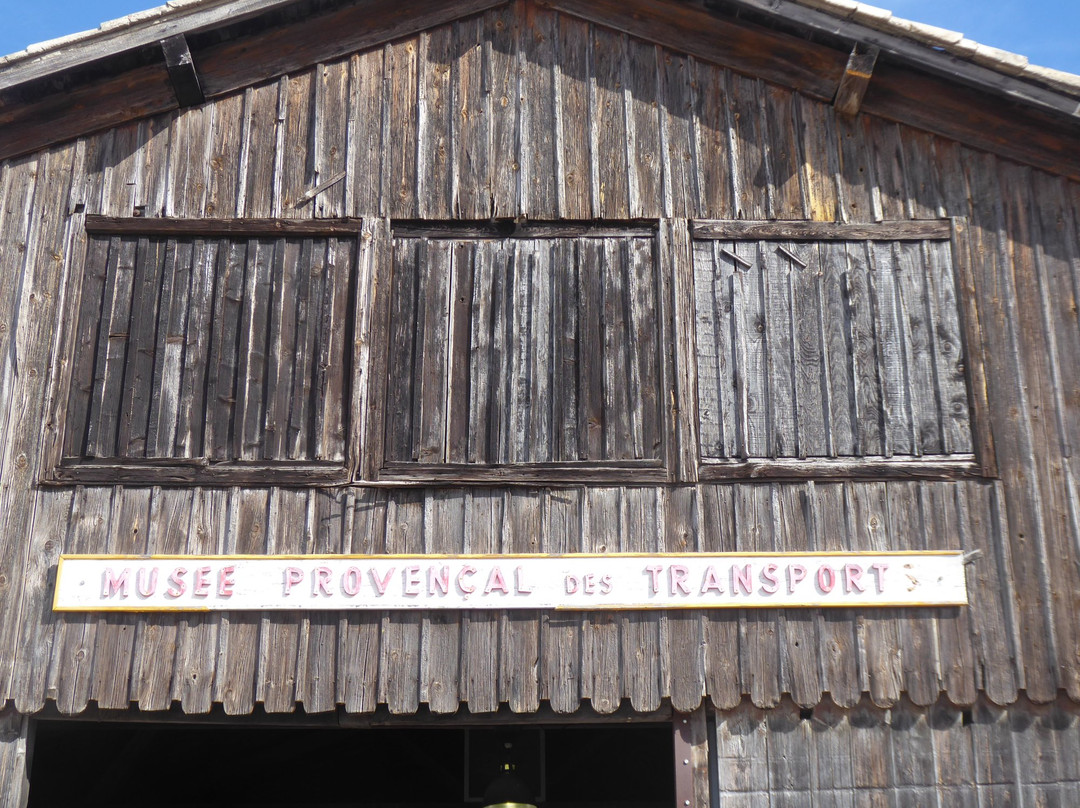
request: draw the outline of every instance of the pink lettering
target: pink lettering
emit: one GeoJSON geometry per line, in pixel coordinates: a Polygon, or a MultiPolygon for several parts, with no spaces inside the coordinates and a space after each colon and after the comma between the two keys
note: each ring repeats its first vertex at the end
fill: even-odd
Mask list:
{"type": "Polygon", "coordinates": [[[219,597],[228,598],[234,594],[233,589],[235,585],[234,575],[235,573],[235,566],[225,566],[219,572],[217,593],[219,597]]]}
{"type": "Polygon", "coordinates": [[[796,585],[805,579],[807,571],[804,566],[797,564],[788,565],[787,572],[787,589],[789,593],[794,593],[796,585]]]}
{"type": "Polygon", "coordinates": [[[192,595],[198,597],[206,597],[209,593],[211,584],[210,575],[212,571],[211,567],[201,567],[196,570],[193,583],[193,588],[192,595]]]}
{"type": "Polygon", "coordinates": [[[662,570],[661,566],[655,565],[657,566],[649,566],[645,568],[645,572],[649,574],[650,578],[650,594],[654,595],[659,592],[660,584],[660,577],[662,570]]]}
{"type": "Polygon", "coordinates": [[[690,594],[690,588],[687,581],[689,573],[688,567],[680,565],[671,565],[669,568],[669,589],[671,595],[676,595],[679,591],[683,594],[690,594]]]}
{"type": "Polygon", "coordinates": [[[420,566],[409,566],[403,570],[403,594],[410,596],[416,596],[420,594],[421,584],[420,566]]]}
{"type": "Polygon", "coordinates": [[[136,580],[136,587],[138,594],[142,597],[150,597],[155,593],[158,580],[158,569],[155,567],[148,570],[145,568],[140,568],[137,573],[136,580]]]}
{"type": "Polygon", "coordinates": [[[331,596],[330,585],[332,577],[332,570],[328,567],[322,566],[315,569],[315,576],[313,580],[313,595],[331,596]]]}
{"type": "Polygon", "coordinates": [[[817,586],[820,592],[826,594],[830,593],[835,586],[836,582],[836,572],[830,567],[824,565],[818,568],[817,577],[817,586]]]}
{"type": "Polygon", "coordinates": [[[602,594],[610,594],[612,590],[612,580],[610,575],[603,575],[600,580],[600,589],[602,594]]]}
{"type": "Polygon", "coordinates": [[[870,565],[870,568],[873,572],[875,577],[876,591],[879,594],[883,593],[884,587],[884,572],[888,569],[888,565],[883,563],[878,562],[870,565]]]}
{"type": "Polygon", "coordinates": [[[284,571],[284,595],[289,595],[292,587],[301,582],[303,578],[303,571],[296,567],[286,567],[284,571]]]}
{"type": "Polygon", "coordinates": [[[370,576],[375,587],[376,591],[379,596],[385,595],[387,588],[395,570],[393,567],[388,569],[384,578],[379,578],[375,569],[370,569],[370,576]]]}
{"type": "Polygon", "coordinates": [[[567,575],[565,579],[565,586],[567,595],[575,594],[579,590],[580,582],[576,576],[571,575],[567,575]]]}
{"type": "Polygon", "coordinates": [[[732,565],[731,572],[731,589],[733,596],[741,593],[737,590],[742,590],[741,594],[750,594],[753,586],[751,569],[751,565],[745,565],[742,569],[732,565]]]}
{"type": "Polygon", "coordinates": [[[499,566],[493,566],[484,590],[484,594],[489,594],[497,590],[505,594],[510,594],[510,589],[499,566]]]}
{"type": "Polygon", "coordinates": [[[706,568],[701,589],[699,594],[705,594],[711,591],[719,594],[723,593],[722,585],[717,570],[711,565],[706,568]]]}
{"type": "Polygon", "coordinates": [[[186,590],[186,584],[183,578],[187,573],[186,568],[178,567],[173,570],[169,577],[170,585],[166,592],[167,596],[174,598],[180,597],[186,590]]]}
{"type": "Polygon", "coordinates": [[[778,569],[778,565],[770,563],[765,566],[760,575],[763,582],[760,588],[763,594],[774,594],[778,591],[779,585],[779,579],[777,575],[778,569]]]}
{"type": "Polygon", "coordinates": [[[596,589],[597,587],[595,574],[589,573],[584,576],[582,585],[583,593],[588,595],[592,595],[596,593],[596,589]]]}
{"type": "Polygon", "coordinates": [[[860,592],[864,592],[864,586],[860,583],[863,572],[862,568],[858,565],[854,564],[846,564],[844,568],[844,590],[848,595],[854,591],[860,592]]]}
{"type": "Polygon", "coordinates": [[[475,592],[476,586],[466,582],[468,578],[476,573],[477,569],[470,565],[464,565],[461,569],[456,577],[456,582],[460,591],[466,595],[475,592]]]}
{"type": "Polygon", "coordinates": [[[345,595],[350,597],[354,597],[359,593],[362,579],[362,572],[360,568],[352,566],[347,569],[342,578],[341,585],[342,590],[345,595]]]}
{"type": "Polygon", "coordinates": [[[440,568],[432,566],[428,568],[428,591],[429,595],[435,595],[437,591],[444,595],[448,594],[450,582],[449,579],[449,566],[445,565],[440,568]]]}
{"type": "Polygon", "coordinates": [[[112,568],[107,567],[104,572],[103,581],[103,597],[108,598],[118,594],[122,598],[127,598],[129,568],[124,568],[119,575],[115,574],[112,568]]]}
{"type": "Polygon", "coordinates": [[[527,587],[523,579],[523,568],[519,566],[515,568],[515,592],[518,594],[530,594],[535,590],[531,587],[527,587]]]}

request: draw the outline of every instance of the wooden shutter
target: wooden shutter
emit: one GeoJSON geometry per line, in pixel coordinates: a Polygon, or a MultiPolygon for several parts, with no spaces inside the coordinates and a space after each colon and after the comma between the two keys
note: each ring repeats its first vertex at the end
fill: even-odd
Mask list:
{"type": "Polygon", "coordinates": [[[519,473],[536,479],[586,471],[662,470],[664,454],[662,335],[654,232],[625,236],[545,236],[534,233],[521,237],[458,237],[453,234],[395,235],[390,301],[384,473],[409,477],[451,474],[509,478],[519,473]]]}
{"type": "Polygon", "coordinates": [[[875,473],[892,468],[929,473],[974,469],[973,418],[965,370],[964,338],[949,231],[937,222],[922,228],[896,229],[815,225],[813,233],[781,233],[782,225],[747,230],[746,224],[696,226],[693,246],[698,408],[702,475],[734,476],[751,464],[766,472],[771,460],[778,475],[801,467],[808,475],[834,468],[849,473],[875,473]],[[820,461],[799,466],[797,460],[820,461]]]}
{"type": "Polygon", "coordinates": [[[356,239],[309,235],[265,236],[114,233],[91,234],[80,302],[63,447],[65,476],[75,479],[102,478],[104,467],[123,468],[127,478],[156,479],[168,467],[226,471],[231,467],[285,469],[304,466],[318,478],[320,470],[345,469],[351,279],[356,258],[356,239]]]}

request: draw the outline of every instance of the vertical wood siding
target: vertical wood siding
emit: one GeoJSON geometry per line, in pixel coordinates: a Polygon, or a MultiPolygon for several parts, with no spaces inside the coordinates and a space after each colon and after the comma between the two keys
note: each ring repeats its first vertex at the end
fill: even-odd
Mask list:
{"type": "Polygon", "coordinates": [[[71,458],[198,458],[213,462],[235,460],[344,460],[346,402],[342,399],[351,275],[356,259],[355,242],[343,239],[260,239],[95,237],[90,240],[78,319],[71,392],[67,409],[64,456],[71,458]]]}
{"type": "MultiPolygon", "coordinates": [[[[544,699],[563,712],[587,702],[606,712],[626,699],[643,710],[668,696],[679,710],[693,708],[704,694],[719,708],[776,706],[787,695],[808,706],[828,695],[838,705],[933,703],[941,692],[957,704],[1010,704],[1021,690],[1035,703],[1080,696],[1080,492],[1075,448],[1080,441],[1080,319],[1080,190],[1076,185],[871,116],[844,119],[805,97],[565,15],[517,3],[311,69],[198,108],[138,122],[0,165],[0,574],[0,699],[31,713],[51,699],[67,714],[98,704],[205,712],[217,701],[230,713],[290,709],[370,711],[380,702],[407,713],[423,702],[441,713],[463,703],[482,713],[503,702],[527,712],[544,699]],[[772,483],[599,489],[335,490],[116,487],[40,488],[42,431],[56,430],[67,394],[50,386],[75,328],[60,313],[84,283],[82,212],[123,216],[379,216],[399,218],[778,218],[852,222],[962,216],[972,280],[955,294],[981,327],[999,481],[776,484],[772,483]],[[60,552],[378,552],[645,549],[801,549],[947,549],[982,552],[969,567],[970,608],[926,611],[577,615],[201,615],[128,618],[52,614],[50,573],[60,552]],[[305,203],[307,191],[344,170],[345,180],[305,203]]],[[[925,440],[859,429],[858,414],[881,405],[882,392],[868,386],[864,408],[831,415],[833,452],[871,442],[925,440]]],[[[929,446],[965,439],[934,426],[929,446]]]]}
{"type": "Polygon", "coordinates": [[[970,709],[962,711],[944,701],[920,707],[904,701],[885,711],[865,701],[846,711],[827,704],[808,712],[787,701],[774,710],[761,710],[746,702],[727,713],[717,713],[709,744],[719,790],[712,797],[721,808],[747,808],[754,805],[833,806],[896,805],[901,806],[1068,805],[1080,800],[1080,717],[1075,704],[1063,699],[1040,706],[1023,699],[1007,710],[981,700],[970,709]]]}
{"type": "Polygon", "coordinates": [[[662,424],[658,392],[661,388],[656,267],[651,238],[577,238],[478,240],[406,238],[395,240],[390,322],[389,379],[386,431],[387,460],[400,462],[497,464],[660,459],[662,424]]]}
{"type": "Polygon", "coordinates": [[[955,278],[948,242],[762,242],[694,241],[698,398],[702,457],[713,459],[762,457],[919,456],[973,452],[955,278]]]}

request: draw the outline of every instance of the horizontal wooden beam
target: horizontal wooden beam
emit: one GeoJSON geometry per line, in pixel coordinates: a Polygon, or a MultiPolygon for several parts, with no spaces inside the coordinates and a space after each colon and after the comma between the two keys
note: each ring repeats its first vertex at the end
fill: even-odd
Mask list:
{"type": "Polygon", "coordinates": [[[694,239],[737,240],[844,241],[903,241],[948,240],[952,234],[950,221],[946,219],[933,220],[885,221],[875,224],[850,224],[806,221],[747,221],[725,220],[691,220],[691,234],[694,239]]]}
{"type": "Polygon", "coordinates": [[[202,464],[198,462],[165,461],[100,463],[66,459],[41,481],[46,485],[68,485],[77,484],[100,485],[138,484],[147,485],[340,485],[348,482],[348,471],[342,463],[299,462],[261,463],[230,463],[202,464]]]}
{"type": "Polygon", "coordinates": [[[86,232],[94,235],[220,237],[237,236],[254,238],[259,237],[318,236],[329,237],[340,236],[355,237],[360,235],[363,220],[359,218],[319,219],[285,219],[251,218],[225,219],[195,218],[187,219],[147,217],[110,217],[95,215],[87,215],[85,221],[86,232]]]}
{"type": "Polygon", "coordinates": [[[620,461],[609,463],[534,463],[499,465],[447,464],[429,464],[398,462],[387,462],[379,472],[379,482],[470,485],[485,484],[573,484],[652,485],[669,481],[670,473],[659,461],[620,461]]]}
{"type": "Polygon", "coordinates": [[[508,238],[531,239],[558,238],[632,238],[637,237],[652,238],[658,233],[659,224],[657,220],[606,221],[602,222],[586,221],[530,221],[516,222],[512,220],[478,221],[447,221],[395,220],[390,223],[394,238],[508,238]]]}
{"type": "Polygon", "coordinates": [[[914,479],[947,480],[981,477],[982,469],[970,453],[944,456],[904,457],[818,458],[796,459],[756,459],[703,463],[698,471],[701,481],[808,480],[905,480],[914,479]]]}
{"type": "Polygon", "coordinates": [[[674,3],[663,0],[537,0],[540,4],[730,68],[738,72],[796,89],[812,97],[832,102],[844,71],[846,54],[826,46],[730,17],[722,17],[691,3],[674,3]]]}

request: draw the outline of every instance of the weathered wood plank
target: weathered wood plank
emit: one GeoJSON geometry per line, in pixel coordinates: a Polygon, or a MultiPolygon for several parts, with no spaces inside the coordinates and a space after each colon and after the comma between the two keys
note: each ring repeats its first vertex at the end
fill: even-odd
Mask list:
{"type": "MultiPolygon", "coordinates": [[[[823,687],[819,648],[823,647],[818,632],[819,614],[813,609],[788,609],[782,613],[781,640],[781,674],[784,687],[798,707],[812,707],[821,701],[823,687]]],[[[813,551],[819,549],[815,543],[813,502],[807,485],[780,485],[773,489],[773,527],[777,550],[781,552],[813,551]]]]}
{"type": "MultiPolygon", "coordinates": [[[[508,704],[514,713],[536,712],[539,705],[539,613],[528,611],[516,611],[511,614],[500,615],[499,660],[499,700],[508,704]]],[[[501,551],[505,553],[534,553],[539,551],[543,526],[542,521],[544,492],[532,488],[507,492],[501,551]]]]}
{"type": "MultiPolygon", "coordinates": [[[[655,667],[669,669],[666,688],[674,709],[683,712],[698,709],[706,689],[705,615],[693,612],[673,611],[663,615],[660,624],[660,639],[663,644],[655,661],[646,655],[638,664],[646,672],[655,667]]],[[[682,487],[660,492],[663,525],[662,550],[669,553],[698,553],[702,541],[701,528],[702,520],[700,490],[693,487],[682,487]]],[[[630,513],[627,517],[632,521],[636,514],[630,513]]],[[[642,652],[635,651],[635,657],[642,652]]]]}
{"type": "Polygon", "coordinates": [[[450,209],[453,216],[468,219],[480,219],[490,215],[490,196],[488,192],[489,166],[492,156],[490,150],[490,135],[491,117],[487,103],[489,87],[485,83],[485,48],[489,47],[484,17],[479,16],[456,21],[453,26],[453,60],[452,64],[454,135],[450,143],[452,166],[452,197],[450,209]]]}
{"type": "Polygon", "coordinates": [[[456,136],[456,120],[452,73],[454,60],[452,26],[443,26],[420,33],[417,42],[417,169],[417,204],[421,216],[428,219],[447,218],[452,210],[453,181],[454,173],[452,144],[456,136]]]}
{"type": "MultiPolygon", "coordinates": [[[[874,704],[885,708],[894,704],[900,699],[905,684],[901,656],[901,649],[895,609],[882,609],[859,615],[857,619],[859,642],[866,661],[865,673],[869,686],[869,692],[874,704]]],[[[886,483],[848,484],[846,491],[845,509],[848,515],[850,540],[852,549],[869,552],[887,550],[893,540],[890,531],[886,483]]]]}
{"type": "MultiPolygon", "coordinates": [[[[336,674],[337,695],[336,700],[350,714],[374,712],[378,702],[380,649],[379,644],[383,616],[376,612],[350,612],[342,617],[338,633],[339,643],[336,674]]],[[[388,493],[364,487],[348,493],[344,505],[342,551],[357,554],[374,554],[385,551],[386,521],[388,493]]]]}
{"type": "Polygon", "coordinates": [[[526,3],[519,27],[518,74],[520,85],[519,130],[520,214],[535,218],[555,218],[558,210],[557,185],[558,174],[556,132],[552,124],[555,117],[555,44],[557,36],[556,14],[526,3]]]}
{"type": "MultiPolygon", "coordinates": [[[[296,702],[302,704],[306,714],[325,713],[335,710],[339,700],[338,674],[339,668],[338,654],[341,646],[339,631],[346,623],[346,618],[333,612],[315,612],[303,615],[307,630],[301,632],[301,647],[298,657],[296,702]]],[[[348,490],[317,491],[309,496],[309,518],[313,520],[311,526],[312,552],[319,554],[336,554],[344,551],[347,530],[351,527],[353,496],[348,490]]]]}
{"type": "Polygon", "coordinates": [[[764,104],[763,98],[764,86],[758,78],[747,78],[728,71],[726,77],[731,148],[732,177],[734,192],[734,207],[733,218],[761,220],[769,217],[771,179],[766,159],[764,104]]]}
{"type": "MultiPolygon", "coordinates": [[[[378,701],[386,704],[392,714],[411,714],[417,711],[419,700],[421,615],[402,612],[384,613],[380,646],[378,701]]],[[[420,553],[423,548],[425,491],[420,490],[399,493],[389,499],[387,507],[385,548],[387,553],[420,553]]]]}
{"type": "Polygon", "coordinates": [[[317,218],[328,218],[345,216],[350,207],[346,204],[350,126],[351,69],[352,59],[331,64],[320,64],[315,66],[312,108],[313,123],[312,136],[312,170],[308,186],[301,199],[314,198],[313,212],[317,218]],[[329,182],[334,182],[312,198],[313,191],[329,182]],[[333,179],[345,173],[345,181],[333,179]]]}
{"type": "Polygon", "coordinates": [[[625,218],[630,215],[629,198],[629,170],[626,150],[627,128],[622,67],[626,60],[626,37],[607,28],[592,26],[590,58],[592,92],[590,102],[590,119],[594,145],[592,151],[593,213],[600,218],[625,218]]]}
{"type": "MultiPolygon", "coordinates": [[[[132,669],[136,621],[133,615],[111,615],[99,618],[93,653],[93,677],[89,697],[104,709],[122,709],[130,705],[132,669]]],[[[145,554],[147,545],[147,531],[150,513],[151,489],[120,488],[116,490],[112,504],[113,511],[106,549],[111,554],[145,554]]]]}
{"type": "Polygon", "coordinates": [[[565,14],[557,14],[555,40],[555,82],[554,86],[556,134],[558,213],[561,218],[590,218],[594,196],[591,151],[594,145],[591,133],[590,109],[592,64],[590,26],[579,19],[565,14]],[[583,129],[591,134],[587,138],[582,136],[583,129]]]}
{"type": "MultiPolygon", "coordinates": [[[[462,616],[462,627],[459,695],[462,701],[468,703],[469,713],[492,713],[498,710],[500,702],[499,675],[500,668],[499,615],[490,611],[469,611],[462,616]]],[[[505,508],[505,500],[502,491],[487,489],[476,489],[468,494],[463,550],[470,553],[489,554],[499,553],[501,546],[505,508]]],[[[579,530],[575,529],[572,535],[577,536],[579,530]]]]}
{"type": "Polygon", "coordinates": [[[486,35],[490,42],[490,46],[485,45],[486,63],[484,67],[490,118],[490,152],[488,194],[489,200],[488,216],[514,216],[520,208],[520,144],[518,139],[521,90],[519,72],[520,27],[523,16],[523,2],[514,2],[487,12],[484,17],[486,35]]]}
{"type": "MultiPolygon", "coordinates": [[[[225,642],[219,643],[219,629],[223,621],[222,615],[185,615],[179,623],[176,662],[172,685],[172,700],[180,702],[182,710],[188,714],[204,714],[210,712],[215,698],[214,686],[218,667],[218,648],[229,648],[225,642]]],[[[222,553],[227,543],[228,492],[224,490],[202,490],[196,491],[191,511],[191,524],[187,532],[186,553],[193,555],[222,553]]],[[[245,662],[253,669],[257,663],[252,649],[251,658],[245,662]]]]}
{"type": "MultiPolygon", "coordinates": [[[[714,706],[721,710],[729,710],[738,705],[742,696],[742,684],[740,674],[739,615],[722,610],[712,610],[704,615],[704,645],[701,653],[704,657],[706,689],[714,706]]],[[[737,547],[734,495],[735,486],[701,485],[698,490],[701,510],[700,547],[702,552],[735,552],[737,547]]]]}
{"type": "MultiPolygon", "coordinates": [[[[672,647],[670,618],[657,612],[629,612],[618,617],[619,641],[621,648],[620,697],[628,698],[633,708],[640,712],[650,712],[659,708],[662,696],[669,695],[671,689],[662,673],[666,666],[662,660],[672,647]]],[[[681,497],[679,502],[686,510],[674,514],[662,493],[655,488],[628,487],[622,491],[618,550],[622,552],[650,552],[662,545],[668,551],[668,542],[678,543],[672,532],[689,533],[692,515],[685,499],[681,497]],[[667,535],[659,536],[662,523],[667,535]]],[[[695,670],[700,669],[701,659],[694,635],[681,648],[689,653],[689,657],[675,657],[667,660],[676,670],[685,665],[691,669],[687,676],[693,682],[695,670]]],[[[699,701],[702,688],[699,680],[696,692],[699,701]]],[[[692,695],[686,701],[697,703],[692,695]]],[[[698,615],[688,615],[693,620],[698,615]]]]}
{"type": "MultiPolygon", "coordinates": [[[[618,708],[624,688],[622,684],[619,645],[619,628],[616,615],[604,612],[590,612],[582,615],[582,634],[581,693],[595,711],[602,713],[612,713],[618,708]]],[[[617,547],[617,537],[621,532],[621,488],[593,488],[585,490],[581,551],[586,552],[601,553],[617,547]],[[612,535],[613,526],[618,533],[612,535]]]]}
{"type": "Polygon", "coordinates": [[[804,200],[804,209],[809,219],[821,222],[840,221],[840,200],[837,179],[839,172],[839,164],[836,127],[833,114],[830,108],[799,95],[795,100],[795,105],[800,152],[802,156],[801,178],[804,200]]]}
{"type": "MultiPolygon", "coordinates": [[[[457,711],[461,701],[459,689],[461,669],[461,616],[455,612],[430,611],[423,615],[421,627],[420,668],[420,701],[427,704],[434,714],[450,714],[457,711]]],[[[460,490],[433,490],[425,501],[424,534],[424,552],[431,554],[450,554],[463,552],[467,526],[466,511],[468,504],[468,494],[460,490]]],[[[439,591],[429,578],[424,584],[428,592],[439,591]]]]}
{"type": "MultiPolygon", "coordinates": [[[[137,700],[141,711],[167,710],[171,703],[173,679],[176,669],[176,653],[181,617],[172,615],[145,615],[139,622],[136,638],[133,670],[132,701],[137,700]]],[[[147,539],[147,551],[153,554],[179,554],[186,550],[193,509],[193,492],[176,489],[155,489],[152,496],[147,539]]]]}
{"type": "Polygon", "coordinates": [[[663,158],[662,153],[663,145],[660,127],[658,78],[660,49],[656,44],[630,37],[627,41],[626,58],[623,65],[623,88],[627,134],[625,145],[627,156],[629,209],[632,217],[659,217],[664,209],[662,177],[663,158]]]}
{"type": "MultiPolygon", "coordinates": [[[[771,709],[780,703],[781,696],[780,619],[776,610],[756,609],[743,611],[740,615],[740,657],[742,690],[749,695],[754,706],[771,709]]],[[[734,504],[739,552],[772,552],[776,550],[775,527],[772,514],[773,485],[748,484],[736,487],[734,504]]],[[[730,583],[733,592],[737,584],[733,579],[730,583]]]]}
{"type": "Polygon", "coordinates": [[[383,190],[384,173],[381,169],[383,156],[382,138],[389,130],[386,107],[385,70],[384,58],[390,46],[382,46],[355,54],[350,59],[349,95],[346,150],[345,210],[348,216],[386,215],[384,201],[387,195],[383,190]]]}
{"type": "MultiPolygon", "coordinates": [[[[582,615],[548,611],[541,615],[540,640],[540,698],[547,701],[557,714],[575,713],[580,704],[580,684],[582,668],[581,645],[582,615]]],[[[546,527],[541,546],[543,552],[553,554],[577,552],[581,546],[582,516],[584,493],[581,487],[550,491],[546,499],[547,512],[543,519],[546,527]]]]}

